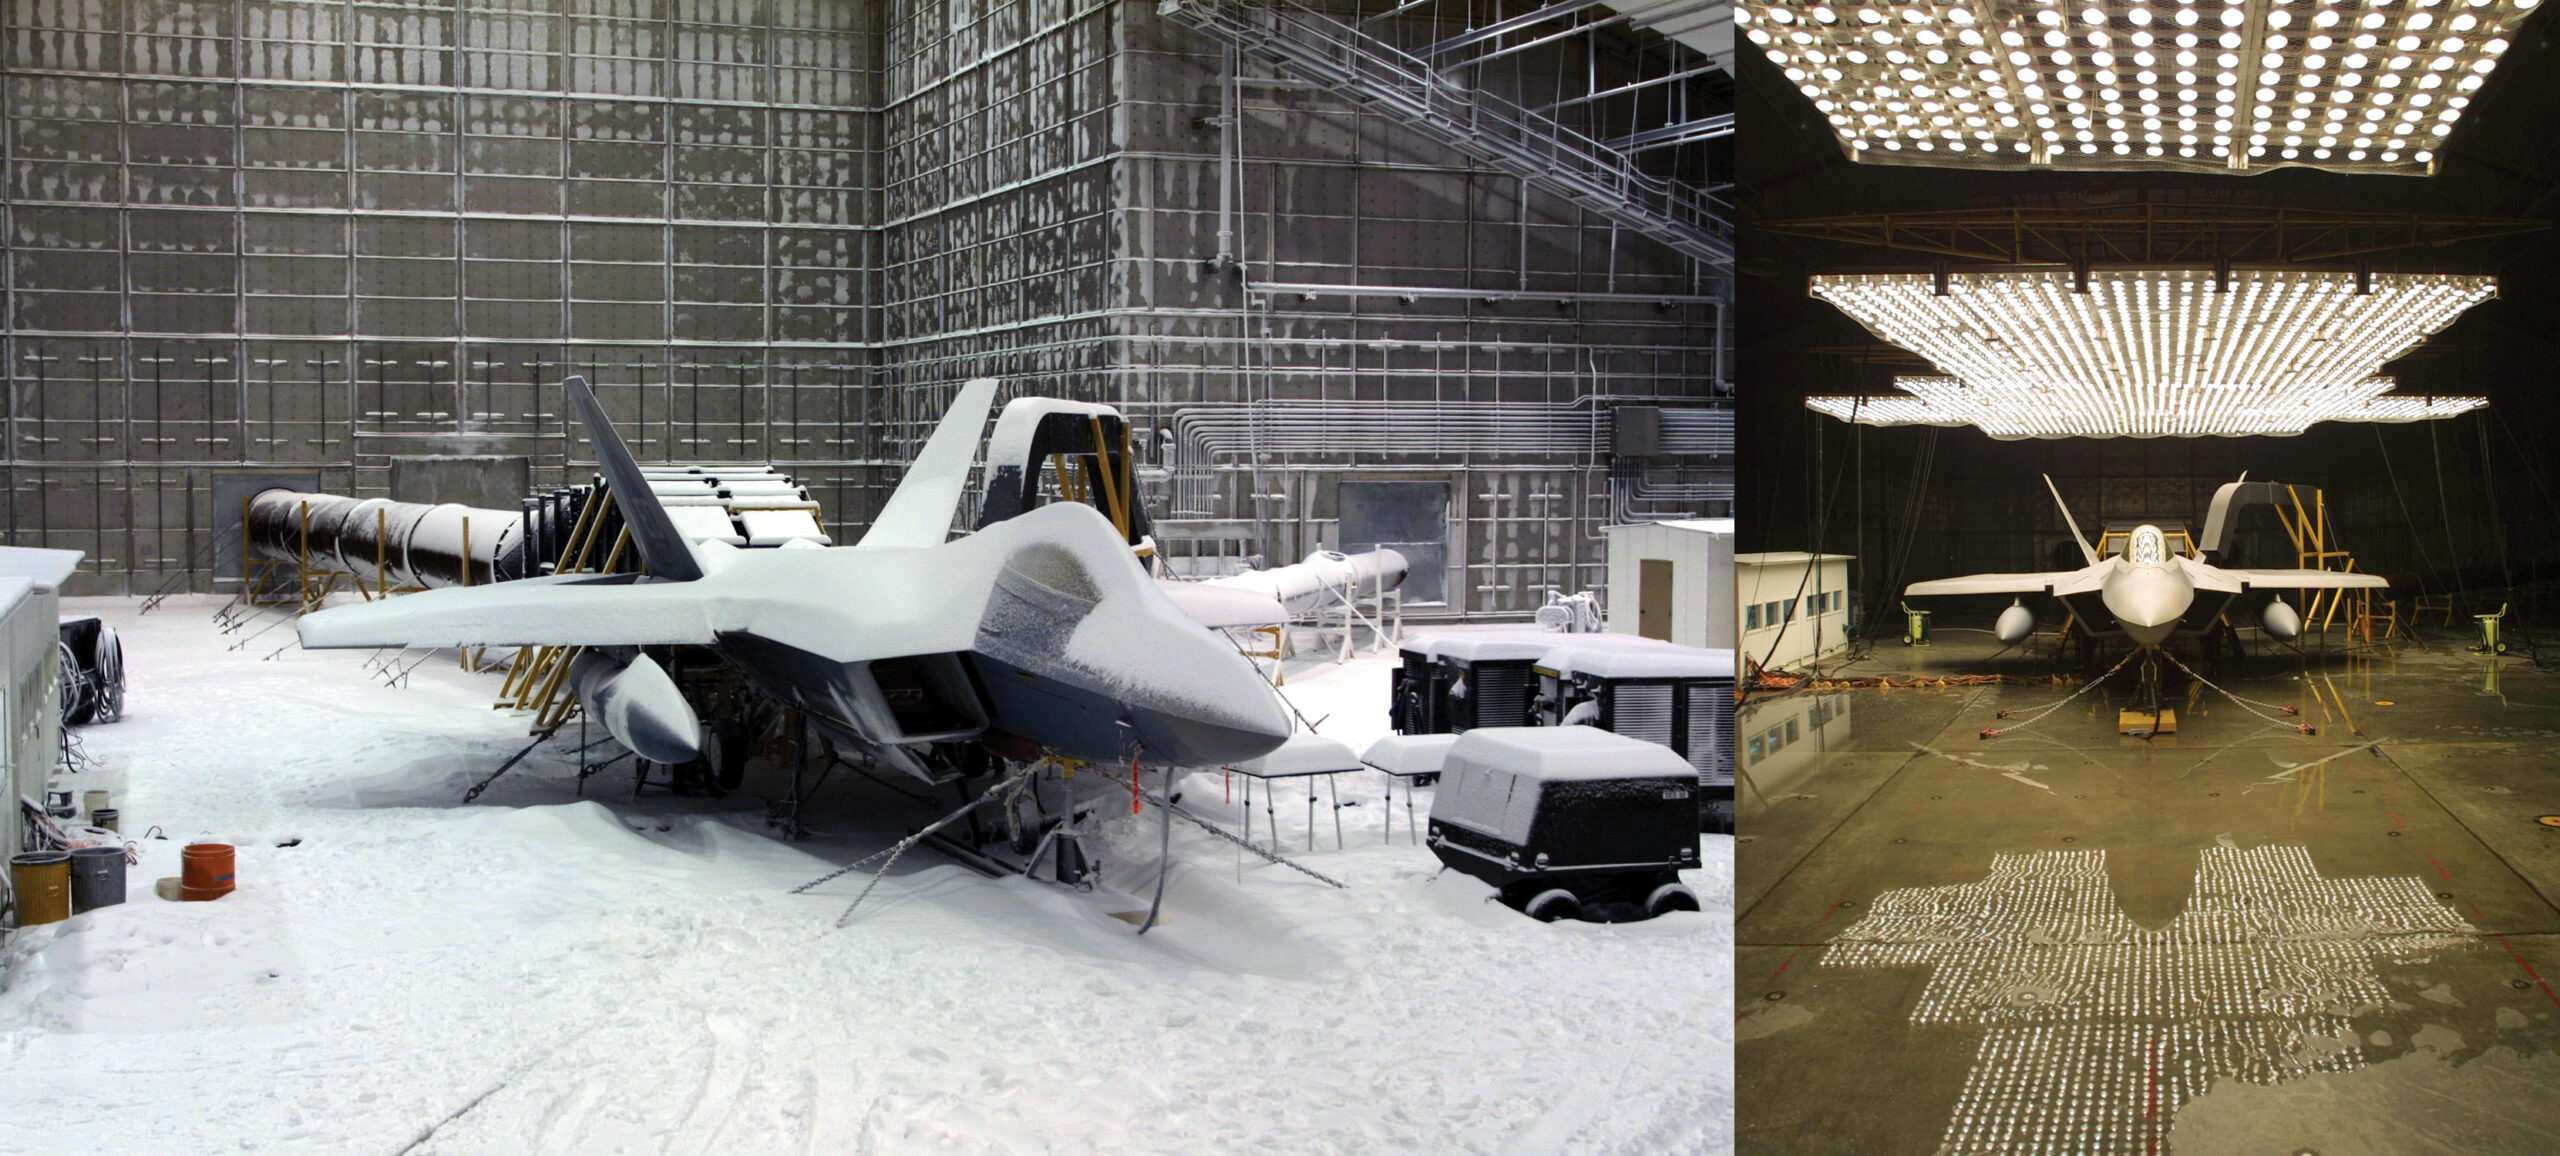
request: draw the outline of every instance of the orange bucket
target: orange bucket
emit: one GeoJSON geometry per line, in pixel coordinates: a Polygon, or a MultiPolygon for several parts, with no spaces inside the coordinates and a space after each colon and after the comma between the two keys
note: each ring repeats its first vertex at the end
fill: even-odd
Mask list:
{"type": "Polygon", "coordinates": [[[29,927],[63,920],[70,916],[70,855],[57,850],[22,853],[11,858],[10,870],[19,927],[29,927]]]}
{"type": "Polygon", "coordinates": [[[196,843],[184,847],[181,886],[183,901],[204,901],[218,899],[235,888],[235,849],[231,844],[211,843],[196,843]]]}

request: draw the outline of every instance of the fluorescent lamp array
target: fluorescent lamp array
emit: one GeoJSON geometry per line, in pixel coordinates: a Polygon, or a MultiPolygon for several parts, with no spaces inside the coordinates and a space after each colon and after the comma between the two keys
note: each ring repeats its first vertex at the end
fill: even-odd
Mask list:
{"type": "Polygon", "coordinates": [[[2166,407],[2139,407],[2124,395],[2066,388],[2014,387],[1972,388],[1950,377],[1900,377],[1893,382],[1900,394],[1876,397],[1820,397],[1808,399],[1808,408],[1841,420],[1879,426],[1976,426],[1995,439],[2090,437],[2290,436],[2326,421],[2408,422],[2453,416],[2486,405],[2486,398],[2392,396],[2390,379],[2374,379],[2348,388],[2195,390],[2179,395],[2166,407]]]}
{"type": "Polygon", "coordinates": [[[1810,282],[1813,296],[1833,303],[1882,339],[1921,355],[1949,376],[1897,381],[1911,399],[1873,399],[1879,424],[1976,424],[1996,437],[2248,435],[2297,433],[2320,420],[2410,421],[2464,412],[2478,400],[2390,397],[2377,369],[2497,290],[2494,276],[2371,273],[2362,293],[2352,272],[2234,270],[2222,284],[2210,270],[2093,271],[2084,293],[2069,270],[1951,274],[1941,296],[1930,274],[1820,275],[1810,282]]]}
{"type": "Polygon", "coordinates": [[[2203,167],[2237,169],[2293,163],[2343,171],[2423,172],[2538,0],[1968,0],[1847,3],[1842,0],[1741,0],[1735,21],[1815,104],[1856,159],[1983,167],[2203,167]]]}

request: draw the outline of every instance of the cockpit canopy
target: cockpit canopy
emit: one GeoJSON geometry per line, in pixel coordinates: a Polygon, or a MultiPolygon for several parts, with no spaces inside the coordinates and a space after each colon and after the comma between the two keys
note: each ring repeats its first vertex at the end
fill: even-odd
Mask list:
{"type": "Polygon", "coordinates": [[[2125,560],[2134,565],[2161,565],[2168,560],[2169,548],[2165,534],[2156,525],[2144,524],[2134,528],[2128,537],[2124,552],[2125,560]]]}

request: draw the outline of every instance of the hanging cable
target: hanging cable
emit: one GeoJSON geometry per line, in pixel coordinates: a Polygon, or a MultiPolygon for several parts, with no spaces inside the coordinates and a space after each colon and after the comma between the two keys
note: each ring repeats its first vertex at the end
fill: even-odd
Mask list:
{"type": "Polygon", "coordinates": [[[2379,451],[2398,504],[2412,537],[2412,541],[2425,568],[2420,575],[2419,583],[2421,595],[2430,593],[2427,575],[2436,571],[2436,566],[2415,521],[2399,483],[2381,429],[2377,425],[2373,427],[2379,451]]]}
{"type": "MultiPolygon", "coordinates": [[[[1776,635],[1772,637],[1769,647],[1758,662],[1752,664],[1747,676],[1756,682],[1759,672],[1766,669],[1795,621],[1795,610],[1822,561],[1822,549],[1829,521],[1838,497],[1838,489],[1849,463],[1845,459],[1829,486],[1824,490],[1816,523],[1811,529],[1811,555],[1794,594],[1789,600],[1776,635]]],[[[1863,400],[1861,396],[1852,406],[1849,424],[1855,429],[1855,417],[1863,400]]],[[[1820,639],[1817,624],[1815,642],[1817,671],[1820,639]]],[[[1819,484],[1819,457],[1817,453],[1814,481],[1819,484]]],[[[1819,440],[1822,427],[1818,423],[1813,428],[1819,440]]]]}

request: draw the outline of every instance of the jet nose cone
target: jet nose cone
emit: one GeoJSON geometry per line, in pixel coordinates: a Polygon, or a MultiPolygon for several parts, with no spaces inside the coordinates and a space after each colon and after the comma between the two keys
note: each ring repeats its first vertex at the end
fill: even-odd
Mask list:
{"type": "Polygon", "coordinates": [[[1238,763],[1265,755],[1280,746],[1289,733],[1284,725],[1275,731],[1262,726],[1236,727],[1219,722],[1160,711],[1140,711],[1135,723],[1150,760],[1185,767],[1210,767],[1238,763]]]}
{"type": "Polygon", "coordinates": [[[2128,569],[2110,578],[2102,592],[2102,602],[2134,640],[2153,645],[2168,635],[2184,617],[2192,603],[2193,587],[2183,576],[2164,569],[2139,567],[2128,569]]]}
{"type": "Polygon", "coordinates": [[[1284,742],[1291,732],[1290,721],[1274,689],[1248,661],[1230,653],[1220,662],[1204,664],[1184,695],[1185,702],[1159,702],[1138,712],[1137,727],[1150,755],[1165,762],[1186,766],[1210,766],[1234,763],[1266,754],[1284,742]]]}

